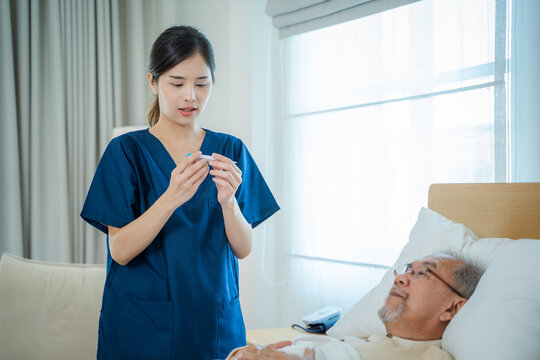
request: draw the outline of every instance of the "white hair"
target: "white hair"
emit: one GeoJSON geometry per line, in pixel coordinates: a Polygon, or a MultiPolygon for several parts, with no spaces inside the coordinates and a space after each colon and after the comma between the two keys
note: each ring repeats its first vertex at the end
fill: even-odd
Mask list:
{"type": "Polygon", "coordinates": [[[456,249],[447,249],[440,252],[442,254],[450,256],[460,261],[462,264],[455,267],[452,271],[453,278],[452,285],[455,288],[467,299],[471,297],[485,269],[477,262],[471,259],[460,251],[456,249]]]}

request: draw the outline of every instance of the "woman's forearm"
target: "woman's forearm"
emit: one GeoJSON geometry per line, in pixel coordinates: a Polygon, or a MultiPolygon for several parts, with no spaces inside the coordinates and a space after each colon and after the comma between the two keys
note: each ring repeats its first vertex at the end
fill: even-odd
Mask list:
{"type": "Polygon", "coordinates": [[[121,228],[116,228],[112,226],[108,226],[109,232],[109,246],[111,255],[114,260],[121,265],[126,265],[150,245],[177,207],[177,205],[162,195],[151,207],[135,220],[121,228]]]}
{"type": "Polygon", "coordinates": [[[226,235],[232,250],[236,257],[242,259],[249,255],[252,249],[253,233],[251,226],[244,217],[237,203],[236,198],[234,201],[226,205],[222,205],[222,209],[224,220],[226,235]]]}

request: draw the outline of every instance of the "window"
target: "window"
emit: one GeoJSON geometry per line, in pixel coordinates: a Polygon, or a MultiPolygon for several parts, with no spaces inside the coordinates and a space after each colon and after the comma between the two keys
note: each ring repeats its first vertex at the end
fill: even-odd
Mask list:
{"type": "MultiPolygon", "coordinates": [[[[337,293],[358,285],[354,296],[361,296],[380,280],[385,268],[393,263],[404,244],[422,206],[426,206],[428,185],[439,182],[488,182],[509,180],[509,122],[507,104],[507,2],[498,0],[452,1],[424,0],[378,14],[282,40],[283,53],[285,113],[284,126],[287,184],[286,207],[293,277],[291,294],[306,297],[315,287],[323,292],[331,289],[337,293]],[[345,289],[334,283],[338,273],[345,289]],[[323,269],[324,277],[317,269],[323,269]]],[[[330,296],[325,301],[338,302],[344,299],[330,296]]]]}

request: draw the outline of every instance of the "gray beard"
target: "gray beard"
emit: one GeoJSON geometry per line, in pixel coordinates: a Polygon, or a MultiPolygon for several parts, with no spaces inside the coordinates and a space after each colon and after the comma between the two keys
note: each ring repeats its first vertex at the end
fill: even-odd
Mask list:
{"type": "Polygon", "coordinates": [[[378,315],[384,324],[393,322],[397,320],[403,313],[405,309],[405,304],[401,303],[394,309],[392,309],[385,305],[378,310],[378,315]]]}

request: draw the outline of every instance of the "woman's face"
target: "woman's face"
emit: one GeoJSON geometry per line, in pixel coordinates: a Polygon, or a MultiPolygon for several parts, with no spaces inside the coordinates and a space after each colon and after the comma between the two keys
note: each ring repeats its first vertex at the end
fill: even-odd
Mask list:
{"type": "Polygon", "coordinates": [[[213,86],[211,72],[203,58],[199,53],[196,53],[165,72],[159,77],[157,82],[153,80],[152,74],[148,73],[148,79],[153,92],[158,95],[160,111],[160,116],[159,121],[163,120],[172,122],[179,125],[192,125],[196,124],[196,119],[201,115],[204,110],[213,86]]]}

